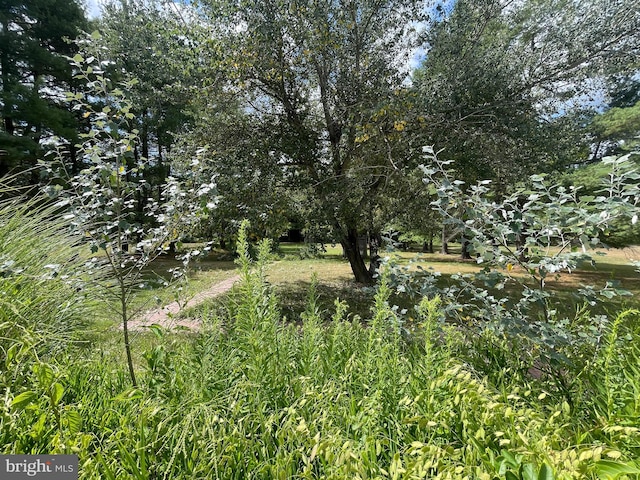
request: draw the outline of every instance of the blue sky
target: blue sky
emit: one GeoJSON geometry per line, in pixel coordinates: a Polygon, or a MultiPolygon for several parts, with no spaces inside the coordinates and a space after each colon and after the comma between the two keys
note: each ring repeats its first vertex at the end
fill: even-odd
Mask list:
{"type": "Polygon", "coordinates": [[[100,0],[86,0],[86,10],[87,14],[90,19],[94,19],[98,17],[100,14],[100,0]]]}

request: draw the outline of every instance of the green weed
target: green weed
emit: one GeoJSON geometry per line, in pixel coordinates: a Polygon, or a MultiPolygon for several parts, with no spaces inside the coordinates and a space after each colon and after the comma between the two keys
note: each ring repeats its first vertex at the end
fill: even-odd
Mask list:
{"type": "Polygon", "coordinates": [[[85,350],[45,370],[35,369],[29,374],[34,398],[19,397],[15,388],[5,395],[2,452],[27,453],[73,452],[80,456],[80,478],[194,479],[385,478],[516,479],[633,478],[638,454],[638,332],[633,311],[616,317],[599,345],[589,352],[591,376],[575,374],[575,404],[574,409],[543,380],[530,377],[514,344],[487,331],[483,337],[464,338],[465,329],[443,325],[438,297],[421,300],[412,332],[408,337],[397,312],[391,305],[387,274],[383,273],[367,320],[349,315],[347,303],[337,300],[331,308],[319,301],[317,280],[312,277],[299,321],[283,321],[279,298],[265,273],[270,247],[265,243],[258,247],[257,261],[251,259],[243,228],[238,237],[241,284],[229,295],[224,309],[201,309],[206,328],[196,336],[180,336],[154,328],[155,337],[139,360],[139,386],[130,387],[125,366],[105,349],[85,350]]]}

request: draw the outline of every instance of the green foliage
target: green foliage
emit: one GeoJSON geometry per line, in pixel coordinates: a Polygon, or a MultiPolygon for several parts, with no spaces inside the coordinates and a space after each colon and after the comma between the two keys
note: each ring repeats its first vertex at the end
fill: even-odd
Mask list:
{"type": "MultiPolygon", "coordinates": [[[[407,76],[407,63],[398,61],[408,56],[417,39],[414,25],[424,17],[423,3],[412,0],[390,0],[374,3],[351,0],[347,2],[204,2],[204,9],[219,35],[209,48],[220,59],[216,65],[224,69],[232,85],[221,90],[237,92],[231,100],[235,110],[230,112],[223,102],[227,96],[213,96],[211,103],[222,103],[220,111],[208,112],[206,120],[215,127],[204,128],[201,143],[215,141],[214,149],[221,147],[216,159],[220,181],[226,188],[221,193],[227,217],[250,216],[255,229],[262,225],[269,234],[277,233],[283,219],[292,215],[282,197],[295,198],[301,216],[315,227],[331,230],[332,238],[342,244],[357,281],[371,284],[373,274],[366,267],[358,249],[358,238],[366,229],[377,233],[385,221],[378,218],[391,190],[391,179],[401,181],[408,137],[402,117],[403,84],[407,76]]],[[[218,231],[226,227],[216,220],[218,231]]]]}
{"type": "Polygon", "coordinates": [[[606,233],[614,222],[625,221],[635,225],[640,211],[640,194],[637,184],[638,175],[634,169],[629,167],[629,156],[606,159],[610,167],[610,173],[592,196],[580,196],[578,187],[571,185],[567,187],[547,181],[543,175],[532,175],[527,184],[518,186],[500,199],[494,199],[490,187],[491,180],[484,180],[463,190],[464,182],[455,179],[450,168],[452,162],[439,160],[432,148],[425,147],[426,158],[429,163],[421,167],[427,183],[431,183],[436,189],[436,199],[431,205],[442,217],[445,224],[449,224],[463,236],[467,244],[468,253],[475,255],[477,263],[487,265],[482,274],[486,287],[502,289],[508,280],[520,283],[524,290],[523,298],[530,294],[530,300],[544,302],[546,281],[558,272],[570,271],[581,263],[593,261],[589,252],[600,245],[600,235],[606,233]],[[524,274],[524,280],[510,273],[516,267],[524,274]]]}
{"type": "Polygon", "coordinates": [[[188,10],[181,11],[161,1],[132,2],[114,0],[104,3],[100,24],[101,38],[96,42],[107,51],[113,62],[107,66],[107,76],[115,81],[126,75],[133,75],[138,82],[128,87],[127,96],[131,99],[135,126],[139,131],[140,140],[138,148],[142,157],[154,159],[145,178],[153,184],[162,184],[171,171],[169,154],[181,135],[194,125],[194,109],[205,79],[200,67],[203,62],[201,45],[206,42],[204,25],[190,20],[188,10]]]}
{"type": "Polygon", "coordinates": [[[640,101],[634,105],[626,107],[614,107],[595,117],[591,126],[598,141],[612,141],[617,143],[619,149],[625,152],[633,152],[637,153],[640,148],[638,141],[638,137],[640,134],[640,101]]]}
{"type": "Polygon", "coordinates": [[[578,378],[593,370],[593,360],[608,352],[602,342],[610,328],[607,317],[595,314],[595,309],[612,298],[631,294],[609,280],[603,285],[586,285],[575,290],[570,298],[557,298],[545,285],[561,272],[571,272],[579,265],[595,261],[593,250],[600,245],[600,240],[616,222],[635,223],[639,212],[639,195],[635,170],[629,167],[629,156],[606,159],[611,171],[592,196],[579,194],[578,188],[556,184],[539,175],[532,176],[528,183],[499,198],[493,197],[487,180],[463,190],[464,182],[456,180],[449,169],[451,162],[439,160],[431,148],[425,148],[429,164],[422,167],[426,179],[436,190],[433,208],[443,217],[443,222],[459,232],[465,240],[468,251],[484,269],[475,274],[453,274],[450,285],[442,286],[434,274],[415,274],[396,267],[393,274],[394,287],[415,297],[440,295],[446,318],[460,323],[467,330],[485,340],[470,350],[475,366],[482,370],[487,358],[495,383],[504,383],[507,375],[516,375],[524,381],[532,369],[549,381],[555,392],[564,397],[571,409],[576,409],[582,395],[588,395],[578,378]],[[576,308],[574,317],[560,315],[558,311],[567,312],[568,304],[576,308]]]}
{"type": "Polygon", "coordinates": [[[625,60],[637,51],[638,16],[622,1],[589,0],[588,15],[567,0],[525,1],[507,5],[494,0],[455,2],[445,16],[414,0],[328,2],[307,1],[261,2],[206,1],[167,9],[160,0],[133,3],[117,0],[108,2],[102,22],[103,38],[95,40],[115,61],[104,67],[116,81],[124,70],[141,81],[127,86],[134,116],[129,127],[139,129],[133,152],[152,159],[140,176],[152,187],[162,184],[169,171],[176,176],[196,175],[198,183],[218,186],[209,190],[197,235],[219,240],[224,249],[244,218],[249,218],[258,237],[277,238],[294,221],[304,220],[306,230],[320,229],[342,244],[358,281],[370,284],[376,265],[375,247],[368,270],[357,245],[364,233],[376,239],[391,220],[395,226],[430,239],[438,225],[432,216],[412,215],[432,199],[419,188],[421,179],[408,174],[417,159],[412,147],[418,140],[443,147],[467,179],[491,177],[498,180],[498,191],[525,174],[564,166],[587,154],[582,132],[586,112],[574,116],[570,113],[594,74],[608,81],[613,73],[627,75],[634,67],[625,60]],[[410,58],[421,45],[428,52],[409,89],[410,58]]]}
{"type": "Polygon", "coordinates": [[[87,358],[76,357],[55,365],[35,365],[22,391],[9,391],[2,413],[5,452],[32,453],[71,451],[80,455],[80,478],[378,478],[570,479],[634,473],[633,457],[638,453],[637,405],[628,408],[637,382],[637,331],[633,312],[623,313],[612,324],[601,354],[594,357],[593,376],[581,384],[589,395],[583,395],[579,407],[595,415],[575,415],[541,383],[511,375],[499,384],[492,381],[500,367],[485,357],[483,370],[477,369],[468,353],[490,340],[507,355],[510,346],[500,346],[499,336],[470,337],[465,345],[456,331],[443,325],[440,298],[423,299],[417,309],[418,327],[409,343],[402,338],[398,314],[389,304],[388,274],[383,271],[367,325],[345,317],[346,304],[336,301],[334,311],[323,311],[318,304],[315,279],[311,282],[306,309],[297,323],[283,323],[275,294],[266,282],[263,269],[270,250],[266,241],[258,249],[257,261],[251,260],[245,222],[238,236],[238,259],[243,281],[234,294],[225,318],[205,318],[208,329],[193,337],[175,337],[155,328],[157,342],[144,353],[139,387],[128,388],[126,369],[114,361],[110,351],[98,349],[87,358]]]}
{"type": "MultiPolygon", "coordinates": [[[[123,329],[124,344],[131,379],[134,386],[136,381],[129,339],[128,322],[137,312],[131,308],[134,295],[140,286],[145,287],[144,270],[155,258],[170,249],[170,244],[178,240],[181,232],[192,224],[197,215],[198,194],[209,187],[193,188],[188,184],[169,179],[159,200],[149,197],[149,186],[142,174],[152,161],[138,156],[139,132],[131,125],[135,119],[132,105],[126,94],[133,81],[118,86],[105,76],[104,68],[110,61],[100,57],[101,49],[92,54],[92,41],[100,38],[100,34],[95,32],[79,43],[90,50],[83,55],[79,53],[69,59],[75,71],[75,77],[85,83],[86,92],[67,94],[68,101],[90,121],[90,131],[81,135],[82,143],[76,146],[78,155],[83,160],[84,168],[75,175],[63,169],[64,144],[58,144],[55,153],[63,168],[62,180],[69,188],[51,187],[52,192],[60,195],[59,208],[64,208],[67,217],[72,218],[76,233],[87,242],[92,254],[99,253],[105,259],[111,278],[109,282],[104,282],[103,296],[118,315],[123,329]],[[101,104],[89,103],[89,99],[99,99],[101,104]],[[130,252],[130,245],[134,245],[134,252],[130,252]]],[[[183,272],[177,268],[173,273],[174,279],[181,277],[183,272]]],[[[184,256],[185,265],[189,261],[192,251],[184,256]]]]}
{"type": "Polygon", "coordinates": [[[72,343],[81,339],[89,319],[95,312],[95,283],[101,279],[99,272],[88,273],[98,266],[85,259],[84,251],[77,238],[70,233],[70,219],[59,216],[59,209],[41,194],[31,198],[20,196],[20,192],[3,183],[0,190],[13,198],[0,200],[0,390],[4,391],[0,409],[0,443],[3,453],[46,451],[50,453],[71,453],[70,449],[78,440],[81,421],[77,408],[68,405],[64,383],[67,372],[55,365],[55,359],[64,358],[72,343]]]}
{"type": "Polygon", "coordinates": [[[637,68],[627,60],[637,56],[639,46],[636,32],[640,25],[640,15],[623,1],[590,0],[579,4],[562,0],[526,1],[506,3],[494,0],[457,0],[446,15],[436,15],[425,34],[425,59],[413,78],[416,99],[415,118],[422,121],[416,125],[423,137],[423,142],[444,149],[443,157],[455,160],[459,178],[469,182],[490,178],[496,182],[498,190],[532,173],[552,171],[580,161],[588,155],[585,120],[593,115],[592,110],[598,101],[594,83],[614,81],[617,74],[633,75],[637,68]],[[607,47],[616,43],[616,51],[607,47]]]}
{"type": "MultiPolygon", "coordinates": [[[[560,177],[560,181],[564,187],[576,186],[579,197],[597,197],[603,186],[609,178],[624,176],[627,184],[631,186],[638,181],[637,175],[638,163],[636,158],[632,155],[627,157],[629,161],[621,162],[616,161],[614,157],[606,157],[600,161],[566,173],[560,177]]],[[[625,215],[611,221],[607,228],[600,232],[599,237],[604,244],[610,247],[619,248],[637,244],[640,240],[640,224],[632,221],[633,215],[625,215]]]]}
{"type": "MultiPolygon", "coordinates": [[[[11,0],[2,2],[0,9],[0,139],[0,177],[13,169],[18,173],[32,168],[43,154],[42,143],[50,142],[53,135],[63,138],[73,145],[77,140],[80,119],[60,102],[60,92],[73,87],[71,69],[63,56],[76,52],[76,46],[67,42],[68,38],[74,39],[87,24],[82,7],[76,0],[33,0],[29,2],[11,0]]],[[[35,183],[40,179],[36,174],[22,178],[22,182],[35,183]]],[[[72,154],[64,158],[71,164],[75,159],[72,154]]]]}
{"type": "Polygon", "coordinates": [[[602,418],[607,426],[603,429],[603,433],[607,434],[613,429],[626,432],[626,436],[621,436],[621,443],[634,446],[634,441],[629,435],[636,427],[635,420],[640,414],[640,403],[638,395],[640,384],[638,380],[640,355],[640,347],[632,340],[638,332],[638,319],[640,314],[639,310],[627,310],[617,316],[605,331],[602,344],[594,356],[584,374],[593,390],[598,391],[599,402],[594,403],[593,415],[597,418],[602,418]]]}
{"type": "Polygon", "coordinates": [[[634,105],[626,108],[622,108],[614,107],[595,119],[594,124],[604,138],[622,139],[634,137],[640,130],[640,101],[634,105]]]}
{"type": "MultiPolygon", "coordinates": [[[[5,183],[0,186],[0,194],[8,194],[12,198],[0,200],[0,314],[2,329],[0,344],[5,356],[15,342],[24,339],[38,343],[49,337],[46,347],[55,350],[55,345],[72,340],[79,326],[85,325],[89,312],[90,298],[95,292],[86,273],[94,267],[87,264],[77,238],[70,234],[70,219],[59,215],[59,209],[41,194],[31,198],[20,195],[21,191],[13,189],[5,183]]],[[[96,280],[101,277],[97,273],[96,280]]]]}

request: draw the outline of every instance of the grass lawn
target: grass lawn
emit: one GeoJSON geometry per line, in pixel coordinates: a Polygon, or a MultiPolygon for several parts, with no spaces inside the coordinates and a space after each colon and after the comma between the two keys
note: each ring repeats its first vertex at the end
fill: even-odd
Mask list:
{"type": "MultiPolygon", "coordinates": [[[[144,271],[143,280],[147,282],[150,287],[134,291],[133,298],[129,305],[129,309],[135,316],[140,315],[147,311],[162,307],[176,301],[180,303],[185,302],[199,292],[205,290],[218,283],[231,277],[237,273],[236,266],[232,260],[219,260],[217,255],[208,258],[191,264],[186,278],[168,287],[164,287],[164,282],[170,280],[171,276],[170,270],[182,266],[182,262],[168,256],[159,257],[144,271]]],[[[97,342],[104,351],[118,357],[123,356],[121,334],[114,327],[120,324],[120,320],[117,308],[103,305],[97,311],[98,316],[87,331],[84,336],[88,343],[97,342]]],[[[132,346],[134,353],[153,347],[157,342],[156,336],[149,332],[133,331],[131,335],[132,346]]],[[[136,358],[136,364],[141,359],[136,358]]]]}
{"type": "MultiPolygon", "coordinates": [[[[341,246],[325,245],[322,253],[315,258],[299,258],[305,244],[280,243],[274,261],[267,266],[266,274],[268,282],[274,286],[285,318],[296,319],[304,308],[307,294],[313,275],[317,276],[320,309],[331,310],[336,299],[346,300],[349,306],[348,313],[365,318],[369,315],[374,289],[365,287],[354,282],[349,263],[342,257],[341,246]]],[[[584,266],[572,272],[548,277],[546,288],[553,292],[561,314],[571,316],[577,305],[572,295],[576,289],[586,285],[602,288],[609,281],[617,281],[623,289],[630,291],[633,296],[615,298],[600,306],[599,310],[609,309],[615,311],[625,307],[636,306],[640,297],[640,277],[630,262],[640,257],[640,247],[630,247],[623,249],[610,249],[597,256],[595,266],[584,266]]],[[[235,264],[225,252],[215,252],[209,258],[191,263],[188,281],[178,286],[180,290],[160,288],[140,291],[135,304],[147,309],[175,301],[177,295],[184,300],[237,273],[235,264]]],[[[389,254],[398,265],[407,265],[413,271],[419,267],[441,273],[439,284],[444,286],[452,282],[451,275],[459,273],[476,273],[483,267],[472,260],[460,260],[458,247],[454,245],[449,255],[437,253],[427,254],[416,251],[396,251],[389,254]]],[[[181,265],[178,261],[164,257],[155,262],[149,269],[149,277],[166,277],[169,269],[181,265]]],[[[204,310],[220,304],[221,299],[215,299],[200,307],[185,310],[185,315],[200,316],[204,310]]],[[[404,308],[411,308],[417,300],[393,296],[392,301],[404,308]]],[[[513,280],[504,290],[491,292],[501,297],[515,292],[520,288],[513,280]]],[[[516,266],[510,273],[512,277],[521,279],[525,276],[516,266]]]]}
{"type": "MultiPolygon", "coordinates": [[[[324,250],[315,258],[299,258],[305,244],[289,243],[279,243],[277,255],[267,268],[267,280],[274,286],[285,318],[296,319],[304,308],[308,289],[314,274],[318,280],[318,291],[321,309],[332,310],[336,299],[346,300],[349,306],[349,313],[364,318],[368,317],[374,290],[355,283],[348,261],[342,257],[341,246],[325,245],[324,250]]],[[[625,307],[638,305],[640,297],[640,276],[630,262],[640,258],[640,247],[630,247],[623,249],[600,250],[594,266],[586,265],[569,273],[551,276],[547,279],[546,288],[553,292],[563,314],[569,316],[576,310],[576,299],[571,296],[579,288],[590,284],[602,289],[609,280],[619,282],[619,287],[631,292],[632,296],[618,297],[609,301],[598,309],[615,311],[625,307]]],[[[140,312],[161,307],[175,301],[184,302],[200,292],[238,273],[230,252],[214,251],[207,258],[192,262],[186,279],[169,288],[163,288],[163,281],[170,279],[170,269],[182,266],[181,262],[169,256],[160,257],[147,270],[144,277],[156,287],[137,291],[131,307],[140,312]]],[[[409,266],[410,270],[422,269],[440,273],[439,286],[449,285],[453,274],[477,273],[483,266],[472,260],[461,260],[459,254],[459,246],[452,245],[449,256],[439,253],[421,253],[417,251],[395,251],[388,254],[396,264],[409,266]]],[[[105,318],[96,323],[97,331],[111,330],[115,315],[106,311],[105,318]]],[[[393,296],[392,301],[404,308],[410,308],[416,303],[415,299],[393,296]]],[[[520,288],[513,280],[504,290],[491,293],[501,296],[516,292],[520,288]]],[[[516,266],[510,273],[511,277],[523,279],[524,273],[516,266]]],[[[186,309],[186,315],[197,316],[201,314],[202,308],[186,309]]],[[[209,302],[218,305],[220,299],[209,302]]]]}
{"type": "MultiPolygon", "coordinates": [[[[277,289],[287,316],[292,317],[293,312],[299,312],[304,304],[305,296],[313,274],[317,275],[319,283],[319,293],[324,306],[329,306],[337,297],[349,301],[351,312],[366,317],[373,292],[354,283],[349,263],[342,258],[340,246],[325,245],[325,251],[316,259],[295,259],[303,244],[281,244],[279,250],[285,259],[276,262],[268,267],[268,279],[277,289]]],[[[619,297],[610,301],[605,306],[614,310],[628,306],[637,305],[640,299],[640,276],[631,262],[640,258],[640,247],[630,247],[623,249],[598,250],[595,266],[585,265],[569,273],[549,276],[545,287],[553,292],[560,305],[567,308],[563,313],[569,315],[573,312],[575,299],[570,296],[579,288],[590,284],[602,289],[608,281],[619,282],[619,287],[631,292],[632,296],[619,297]]],[[[410,265],[410,270],[417,270],[418,266],[442,274],[439,282],[441,286],[451,283],[451,275],[479,272],[484,267],[473,260],[460,260],[459,246],[452,246],[450,255],[420,253],[416,251],[395,251],[389,254],[398,265],[410,265]]],[[[511,282],[504,291],[492,293],[499,295],[507,295],[518,289],[515,282],[511,282]]],[[[526,276],[516,267],[509,274],[521,280],[526,276]]],[[[395,298],[403,307],[403,298],[395,298]]]]}

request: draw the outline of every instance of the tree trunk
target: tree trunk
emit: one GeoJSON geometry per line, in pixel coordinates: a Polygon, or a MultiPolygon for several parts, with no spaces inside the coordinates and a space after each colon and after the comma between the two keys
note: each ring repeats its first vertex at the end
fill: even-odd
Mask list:
{"type": "Polygon", "coordinates": [[[515,245],[518,256],[518,261],[525,263],[529,261],[529,249],[525,246],[527,238],[525,234],[520,233],[516,235],[515,245]]]}
{"type": "MultiPolygon", "coordinates": [[[[10,61],[7,57],[7,52],[3,49],[0,55],[0,69],[2,77],[2,89],[3,97],[8,95],[12,85],[9,76],[8,69],[10,61]]],[[[3,101],[3,114],[2,114],[5,132],[9,135],[14,135],[15,127],[12,117],[11,106],[4,98],[3,101]]],[[[8,21],[3,21],[1,25],[2,29],[1,32],[7,32],[9,28],[9,24],[8,21]]]]}
{"type": "Polygon", "coordinates": [[[354,228],[349,228],[346,234],[342,233],[340,240],[344,253],[350,264],[356,282],[366,284],[373,284],[373,276],[366,266],[362,255],[359,248],[358,237],[358,231],[354,228]]]}
{"type": "Polygon", "coordinates": [[[469,252],[469,248],[470,244],[469,240],[463,238],[461,242],[461,259],[466,260],[471,259],[471,256],[469,252]]]}
{"type": "Polygon", "coordinates": [[[444,254],[449,254],[448,243],[445,226],[442,227],[441,236],[442,243],[441,249],[441,253],[444,254]]]}
{"type": "Polygon", "coordinates": [[[590,162],[594,162],[598,160],[598,157],[602,141],[598,141],[595,148],[593,152],[593,154],[590,160],[590,162]]]}
{"type": "Polygon", "coordinates": [[[8,153],[2,150],[0,150],[0,177],[2,177],[8,174],[10,170],[10,166],[8,162],[8,153]]]}
{"type": "Polygon", "coordinates": [[[142,156],[145,160],[149,158],[149,137],[148,128],[147,124],[146,117],[147,112],[145,110],[145,118],[143,121],[141,137],[142,149],[142,156]]]}
{"type": "MultiPolygon", "coordinates": [[[[515,242],[516,250],[518,254],[518,258],[520,262],[525,263],[529,261],[529,249],[526,247],[527,243],[527,226],[524,222],[520,228],[516,235],[515,242]]],[[[518,205],[519,209],[523,210],[526,199],[523,197],[518,198],[518,205]]]]}
{"type": "Polygon", "coordinates": [[[378,232],[370,233],[369,238],[369,258],[370,260],[369,271],[372,276],[375,275],[381,263],[381,258],[379,254],[379,250],[382,245],[382,235],[378,232]]]}
{"type": "Polygon", "coordinates": [[[129,372],[131,381],[133,386],[136,387],[137,383],[131,349],[128,326],[129,316],[127,298],[127,294],[126,296],[127,289],[122,278],[119,279],[120,295],[120,303],[122,323],[123,328],[124,344],[129,372]]]}

